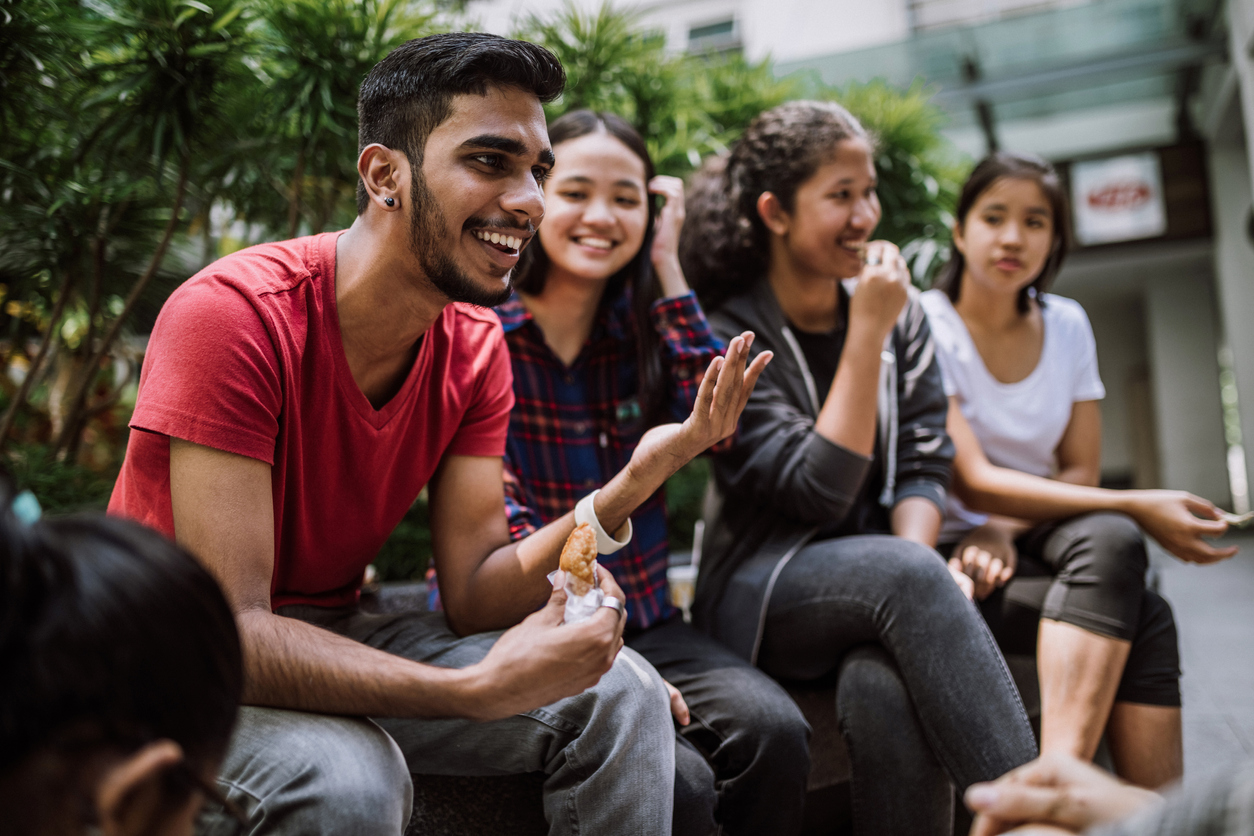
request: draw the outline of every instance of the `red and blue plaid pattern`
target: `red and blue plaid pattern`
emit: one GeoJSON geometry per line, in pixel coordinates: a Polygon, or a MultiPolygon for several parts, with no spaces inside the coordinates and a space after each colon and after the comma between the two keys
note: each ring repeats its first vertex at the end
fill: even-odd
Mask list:
{"type": "MultiPolygon", "coordinates": [[[[505,462],[505,490],[511,537],[516,541],[572,510],[578,500],[606,482],[625,466],[645,430],[637,401],[636,332],[630,313],[631,298],[626,292],[600,312],[588,342],[571,367],[565,367],[545,343],[544,336],[517,295],[495,309],[503,324],[512,362],[516,403],[511,415],[505,462]]],[[[668,540],[664,490],[657,491],[633,515],[633,542],[617,553],[599,560],[626,592],[628,626],[643,629],[673,613],[667,590],[668,540]]],[[[691,411],[706,367],[724,348],[713,335],[694,294],[656,301],[651,308],[652,323],[661,339],[662,365],[668,377],[671,418],[682,422],[691,411]]]]}

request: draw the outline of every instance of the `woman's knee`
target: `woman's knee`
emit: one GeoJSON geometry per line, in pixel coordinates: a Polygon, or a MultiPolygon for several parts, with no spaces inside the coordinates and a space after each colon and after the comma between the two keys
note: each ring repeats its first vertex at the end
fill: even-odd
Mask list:
{"type": "Polygon", "coordinates": [[[1102,512],[1082,516],[1067,525],[1075,527],[1075,535],[1063,558],[1062,570],[1066,571],[1073,564],[1081,564],[1073,568],[1088,574],[1094,574],[1101,580],[1118,585],[1133,594],[1139,594],[1144,585],[1144,576],[1149,562],[1143,532],[1131,518],[1120,513],[1102,512]]]}
{"type": "Polygon", "coordinates": [[[931,595],[942,581],[948,586],[957,588],[951,579],[943,558],[933,549],[916,542],[894,537],[885,537],[883,554],[880,563],[893,589],[902,592],[920,592],[931,595]]]}

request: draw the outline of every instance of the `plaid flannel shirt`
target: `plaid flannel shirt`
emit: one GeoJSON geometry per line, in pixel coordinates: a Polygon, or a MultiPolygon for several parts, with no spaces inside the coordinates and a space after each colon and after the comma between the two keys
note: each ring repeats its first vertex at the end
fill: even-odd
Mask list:
{"type": "MultiPolygon", "coordinates": [[[[517,540],[570,511],[579,499],[601,486],[626,465],[645,430],[637,401],[636,337],[628,292],[601,309],[588,342],[571,366],[566,368],[547,346],[543,334],[517,295],[496,309],[504,328],[512,363],[516,403],[511,415],[505,462],[505,492],[511,539],[517,540]]],[[[626,593],[627,625],[640,630],[673,614],[665,578],[669,561],[665,493],[661,488],[633,513],[633,542],[615,554],[599,558],[626,593]]],[[[694,294],[656,301],[651,308],[652,323],[660,337],[663,369],[669,383],[669,417],[682,422],[692,410],[704,371],[724,347],[712,333],[694,294]]]]}

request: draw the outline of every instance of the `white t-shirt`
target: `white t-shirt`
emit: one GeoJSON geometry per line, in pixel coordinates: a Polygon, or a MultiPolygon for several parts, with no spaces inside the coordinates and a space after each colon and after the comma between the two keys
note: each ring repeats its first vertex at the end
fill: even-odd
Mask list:
{"type": "MultiPolygon", "coordinates": [[[[965,325],[945,292],[933,289],[922,294],[921,301],[928,316],[948,396],[956,397],[987,458],[995,465],[1047,477],[1056,472],[1056,450],[1070,422],[1073,403],[1103,399],[1105,391],[1098,372],[1095,343],[1091,327],[1083,308],[1074,300],[1049,294],[1043,296],[1044,339],[1039,363],[1025,379],[1009,384],[998,381],[986,367],[965,325]]],[[[987,516],[968,510],[952,493],[940,539],[942,543],[959,541],[966,532],[987,520],[987,516]]]]}

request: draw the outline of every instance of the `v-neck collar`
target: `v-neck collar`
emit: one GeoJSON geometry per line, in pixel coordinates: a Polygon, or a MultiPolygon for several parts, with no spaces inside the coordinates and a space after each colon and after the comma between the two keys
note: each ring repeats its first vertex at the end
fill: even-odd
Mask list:
{"type": "Polygon", "coordinates": [[[361,418],[377,430],[383,429],[414,397],[421,379],[426,376],[432,366],[432,332],[443,324],[451,306],[446,307],[422,336],[417,354],[402,385],[393,397],[379,409],[375,409],[352,375],[345,353],[336,297],[336,246],[341,232],[323,238],[318,260],[320,275],[315,277],[316,292],[320,295],[323,323],[323,337],[327,342],[326,348],[333,360],[337,385],[343,396],[361,418]]]}

